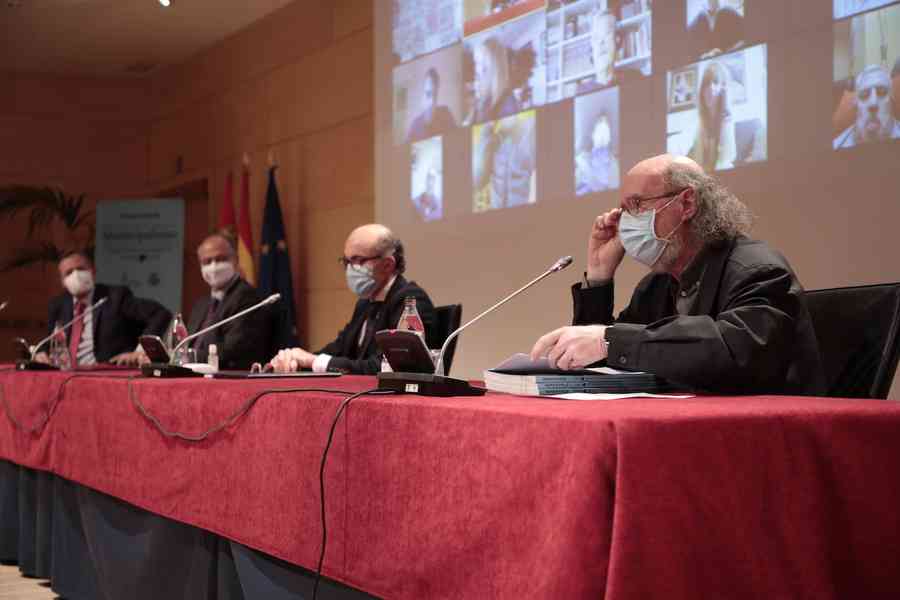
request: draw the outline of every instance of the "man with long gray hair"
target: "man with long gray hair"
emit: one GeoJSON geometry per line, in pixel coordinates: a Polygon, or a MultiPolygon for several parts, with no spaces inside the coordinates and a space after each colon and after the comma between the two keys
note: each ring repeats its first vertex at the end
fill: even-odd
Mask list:
{"type": "Polygon", "coordinates": [[[653,373],[690,389],[720,393],[824,395],[825,379],[817,343],[800,284],[787,261],[765,243],[747,238],[753,219],[747,207],[689,158],[664,154],[638,163],[625,177],[621,206],[596,218],[590,235],[585,280],[573,287],[574,325],[557,329],[539,338],[532,351],[532,357],[548,356],[551,364],[563,369],[580,368],[606,358],[610,366],[653,373]],[[652,270],[638,285],[627,308],[613,319],[614,274],[626,254],[652,270]]]}

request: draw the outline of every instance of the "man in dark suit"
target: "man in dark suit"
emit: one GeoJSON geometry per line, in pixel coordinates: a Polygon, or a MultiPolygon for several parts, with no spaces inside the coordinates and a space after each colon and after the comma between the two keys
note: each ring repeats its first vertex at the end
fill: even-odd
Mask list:
{"type": "MultiPolygon", "coordinates": [[[[236,247],[231,239],[222,234],[217,233],[209,236],[199,245],[197,252],[203,278],[210,287],[210,294],[197,301],[193,307],[188,323],[189,333],[194,333],[231,316],[263,300],[264,296],[238,274],[236,247]]],[[[254,362],[265,362],[273,353],[274,327],[274,314],[269,307],[263,307],[195,339],[190,345],[196,350],[197,362],[207,362],[210,344],[217,344],[220,369],[249,369],[254,362]]]]}
{"type": "Polygon", "coordinates": [[[817,341],[801,285],[786,259],[763,242],[747,237],[753,217],[745,205],[689,158],[664,155],[641,161],[625,175],[621,207],[596,217],[589,240],[584,281],[573,286],[574,325],[557,329],[540,338],[532,350],[533,358],[547,356],[551,365],[564,369],[580,368],[605,358],[614,367],[654,373],[685,387],[715,393],[807,395],[825,394],[825,376],[817,341]],[[613,319],[614,276],[626,254],[652,270],[638,285],[627,308],[613,319]]]}
{"type": "Polygon", "coordinates": [[[358,374],[374,374],[380,370],[381,353],[374,340],[374,333],[379,330],[396,328],[404,307],[405,297],[416,298],[416,306],[426,331],[426,343],[431,347],[437,347],[439,340],[434,338],[436,318],[433,305],[426,292],[415,283],[404,279],[405,261],[403,245],[387,227],[377,224],[369,224],[357,228],[348,236],[340,262],[344,267],[348,286],[359,298],[350,321],[339,333],[336,339],[314,354],[302,348],[282,349],[270,362],[277,372],[287,372],[308,369],[318,372],[333,370],[358,374]]]}
{"type": "MultiPolygon", "coordinates": [[[[142,353],[137,349],[139,336],[144,334],[163,335],[172,314],[160,304],[152,300],[135,297],[127,287],[95,284],[95,267],[90,257],[80,251],[64,255],[58,264],[60,280],[66,292],[50,300],[48,318],[49,331],[65,324],[102,298],[107,298],[106,302],[71,326],[66,334],[74,365],[88,365],[97,363],[138,364],[142,353]]],[[[42,352],[38,359],[47,359],[42,352]]]]}

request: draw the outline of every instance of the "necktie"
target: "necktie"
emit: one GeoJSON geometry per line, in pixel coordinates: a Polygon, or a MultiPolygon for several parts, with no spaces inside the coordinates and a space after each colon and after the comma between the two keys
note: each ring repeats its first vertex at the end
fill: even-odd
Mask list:
{"type": "Polygon", "coordinates": [[[80,318],[84,311],[84,304],[80,302],[75,302],[74,313],[75,321],[72,326],[72,330],[69,342],[69,350],[72,360],[73,367],[78,364],[78,349],[82,335],[84,323],[84,319],[80,318]]]}
{"type": "Polygon", "coordinates": [[[367,348],[374,337],[374,334],[377,327],[377,321],[381,310],[384,306],[384,302],[378,301],[372,301],[367,308],[367,317],[364,323],[365,330],[361,336],[357,355],[360,357],[364,356],[367,348]]]}

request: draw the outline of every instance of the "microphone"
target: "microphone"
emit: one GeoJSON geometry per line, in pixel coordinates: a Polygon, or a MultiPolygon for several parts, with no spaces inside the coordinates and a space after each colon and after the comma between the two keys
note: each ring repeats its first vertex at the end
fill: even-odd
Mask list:
{"type": "Polygon", "coordinates": [[[379,387],[390,389],[400,392],[413,393],[431,396],[482,395],[486,392],[481,388],[474,388],[466,381],[444,376],[444,370],[443,359],[449,343],[468,327],[550,275],[568,267],[573,261],[572,256],[564,256],[559,259],[544,272],[523,286],[470,320],[451,333],[447,338],[441,348],[434,374],[387,372],[378,374],[379,387]]]}
{"type": "Polygon", "coordinates": [[[35,361],[35,357],[38,351],[45,343],[49,341],[55,336],[67,330],[76,322],[83,319],[89,314],[104,304],[108,299],[108,297],[103,297],[87,308],[79,315],[73,318],[61,327],[55,330],[49,335],[44,338],[35,345],[29,348],[30,356],[28,360],[21,360],[17,362],[17,370],[46,370],[56,368],[49,365],[35,361]]]}
{"type": "Polygon", "coordinates": [[[142,366],[142,372],[145,376],[162,377],[196,376],[199,374],[188,368],[174,364],[178,351],[195,339],[215,329],[242,317],[263,307],[273,304],[282,298],[280,293],[275,293],[256,304],[217,322],[185,338],[174,347],[171,353],[168,364],[160,363],[152,363],[142,366]]]}

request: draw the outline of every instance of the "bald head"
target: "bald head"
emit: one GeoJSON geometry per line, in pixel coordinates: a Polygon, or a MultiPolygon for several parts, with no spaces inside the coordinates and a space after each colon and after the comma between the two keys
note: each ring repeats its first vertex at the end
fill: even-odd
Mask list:
{"type": "Polygon", "coordinates": [[[624,189],[627,190],[625,196],[632,194],[641,195],[653,195],[665,189],[665,177],[674,165],[686,171],[694,172],[699,175],[704,175],[702,167],[690,158],[684,156],[669,154],[663,154],[640,161],[626,173],[624,189]]]}

